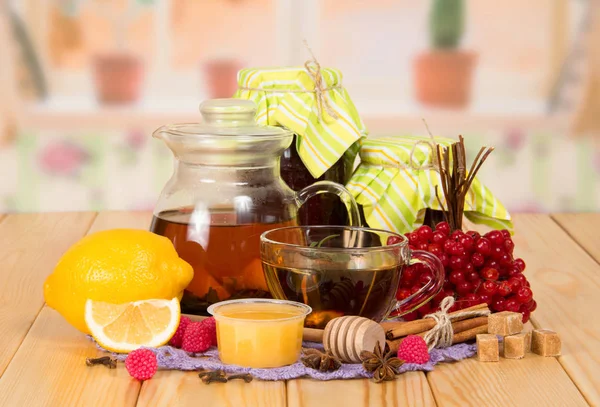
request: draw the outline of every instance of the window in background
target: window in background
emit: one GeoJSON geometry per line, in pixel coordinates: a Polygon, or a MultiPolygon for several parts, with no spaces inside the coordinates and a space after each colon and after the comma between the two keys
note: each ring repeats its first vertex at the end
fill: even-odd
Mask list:
{"type": "Polygon", "coordinates": [[[246,65],[268,65],[277,63],[276,46],[277,30],[276,16],[277,0],[171,0],[171,42],[173,68],[177,70],[196,70],[200,63],[222,58],[235,59],[246,65]]]}
{"type": "Polygon", "coordinates": [[[45,24],[34,26],[40,40],[40,49],[45,61],[54,96],[58,98],[65,97],[77,100],[91,99],[94,91],[93,87],[92,72],[99,56],[126,55],[132,57],[139,58],[144,68],[151,66],[159,45],[156,40],[156,22],[159,17],[155,7],[136,0],[90,0],[81,2],[71,1],[47,1],[36,5],[45,12],[45,24]]]}
{"type": "Polygon", "coordinates": [[[327,65],[338,67],[344,74],[344,80],[356,102],[361,105],[361,111],[371,112],[385,110],[392,102],[396,111],[403,109],[399,104],[407,104],[412,80],[410,76],[410,57],[425,44],[424,32],[425,26],[424,19],[427,2],[416,2],[408,0],[322,0],[318,12],[316,31],[319,42],[318,54],[323,56],[327,65]]]}
{"type": "Polygon", "coordinates": [[[45,1],[40,4],[37,0],[22,0],[20,10],[27,17],[30,29],[35,33],[51,84],[54,98],[76,104],[83,99],[93,99],[95,90],[92,73],[96,56],[119,52],[132,54],[142,58],[144,71],[143,100],[146,104],[161,103],[175,109],[205,97],[231,95],[231,72],[234,76],[240,67],[248,65],[275,65],[284,63],[279,53],[283,49],[281,41],[292,28],[279,14],[281,10],[289,8],[290,0],[88,0],[84,1],[70,0],[45,1]],[[230,86],[219,89],[208,86],[224,80],[230,86]]]}
{"type": "MultiPolygon", "coordinates": [[[[416,56],[430,49],[428,14],[432,1],[416,2],[409,0],[321,0],[317,9],[315,37],[319,40],[319,52],[328,64],[343,69],[346,83],[362,112],[410,112],[421,108],[414,101],[414,79],[413,64],[416,56]]],[[[471,0],[466,2],[466,30],[460,48],[475,52],[477,60],[472,87],[472,110],[498,111],[517,110],[540,109],[547,94],[549,82],[555,69],[552,57],[556,48],[565,44],[555,44],[557,36],[556,30],[562,30],[554,15],[559,5],[568,0],[554,2],[551,8],[546,0],[518,1],[471,0]]]]}
{"type": "Polygon", "coordinates": [[[113,0],[109,1],[91,0],[82,2],[76,9],[63,6],[57,1],[49,2],[48,13],[48,22],[47,51],[53,68],[58,70],[79,71],[88,69],[93,58],[100,54],[114,52],[132,52],[149,61],[156,49],[154,28],[155,24],[156,12],[153,7],[145,7],[132,0],[113,0]]]}
{"type": "Polygon", "coordinates": [[[470,42],[479,55],[478,75],[475,90],[477,99],[482,103],[492,104],[494,99],[501,105],[497,108],[505,108],[504,104],[511,103],[525,107],[530,103],[538,101],[542,106],[548,95],[549,83],[554,72],[553,61],[553,51],[563,44],[556,43],[555,31],[562,28],[554,24],[553,14],[558,2],[552,2],[554,7],[550,7],[548,0],[532,0],[525,2],[517,0],[508,0],[500,2],[469,0],[470,42]]]}
{"type": "MultiPolygon", "coordinates": [[[[246,66],[278,65],[282,62],[278,54],[278,37],[285,35],[277,31],[283,26],[278,23],[278,9],[284,1],[276,0],[171,0],[170,35],[169,45],[171,52],[169,63],[172,75],[164,79],[174,95],[197,98],[199,89],[205,97],[229,97],[235,92],[237,71],[246,66]]],[[[289,26],[284,26],[284,30],[289,30],[289,26]]]]}
{"type": "MultiPolygon", "coordinates": [[[[432,1],[387,0],[155,0],[152,6],[136,6],[121,26],[111,23],[137,0],[16,0],[37,40],[54,97],[67,97],[74,106],[82,99],[94,99],[92,62],[95,55],[115,50],[119,44],[143,58],[145,70],[142,99],[146,103],[175,110],[185,109],[202,98],[231,94],[231,88],[212,89],[208,86],[223,82],[231,87],[231,76],[241,66],[302,64],[307,57],[301,41],[306,38],[323,65],[338,67],[343,71],[345,83],[363,114],[415,114],[423,109],[414,100],[413,64],[415,57],[430,48],[428,14],[432,1]],[[69,11],[63,6],[70,2],[80,6],[69,11]]],[[[467,0],[466,30],[461,47],[478,54],[472,88],[472,111],[529,113],[542,106],[561,60],[567,41],[562,40],[571,31],[572,19],[567,15],[578,0],[555,0],[550,7],[547,0],[517,1],[467,0]]]]}

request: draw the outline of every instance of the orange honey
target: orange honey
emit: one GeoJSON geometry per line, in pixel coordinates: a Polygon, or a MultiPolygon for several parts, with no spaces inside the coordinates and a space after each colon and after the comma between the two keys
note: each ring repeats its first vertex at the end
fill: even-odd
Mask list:
{"type": "Polygon", "coordinates": [[[224,363],[256,368],[267,368],[284,366],[295,363],[298,359],[301,351],[304,320],[306,315],[311,311],[310,307],[295,302],[263,299],[249,299],[228,301],[211,306],[208,311],[213,314],[216,319],[219,354],[220,358],[224,363]]]}

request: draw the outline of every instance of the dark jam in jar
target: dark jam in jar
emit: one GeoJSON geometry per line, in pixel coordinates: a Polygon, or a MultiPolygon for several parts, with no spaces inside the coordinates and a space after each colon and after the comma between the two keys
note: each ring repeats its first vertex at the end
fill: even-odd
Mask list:
{"type": "MultiPolygon", "coordinates": [[[[314,178],[305,166],[296,149],[296,135],[294,135],[294,140],[289,148],[285,150],[280,160],[280,170],[282,178],[292,190],[297,192],[314,183],[323,180],[335,182],[344,185],[351,177],[354,163],[342,156],[338,161],[319,178],[314,178]]],[[[348,225],[348,216],[346,207],[338,197],[332,194],[321,194],[308,200],[299,210],[297,220],[300,225],[348,225]]]]}
{"type": "Polygon", "coordinates": [[[445,218],[443,212],[438,210],[434,210],[429,208],[427,208],[425,214],[425,216],[423,224],[429,226],[433,229],[435,229],[435,226],[440,222],[445,221],[445,218]]]}

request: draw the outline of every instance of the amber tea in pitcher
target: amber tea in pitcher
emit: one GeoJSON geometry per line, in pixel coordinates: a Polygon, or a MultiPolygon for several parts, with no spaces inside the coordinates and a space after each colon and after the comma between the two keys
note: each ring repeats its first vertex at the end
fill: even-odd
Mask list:
{"type": "Polygon", "coordinates": [[[214,99],[201,104],[203,124],[182,124],[163,126],[154,133],[155,137],[161,138],[174,153],[176,163],[173,175],[164,188],[155,209],[151,230],[170,239],[179,255],[194,268],[194,276],[181,301],[182,312],[205,315],[208,305],[227,299],[270,296],[260,261],[260,237],[263,232],[285,226],[295,225],[299,207],[313,196],[327,192],[338,195],[346,206],[351,225],[359,222],[358,208],[350,193],[341,185],[329,181],[318,182],[296,193],[280,177],[279,156],[292,143],[293,133],[282,128],[257,125],[254,119],[256,107],[253,101],[229,99],[214,99]]]}
{"type": "Polygon", "coordinates": [[[295,225],[294,219],[273,223],[219,224],[218,218],[224,218],[225,214],[211,214],[211,223],[208,227],[207,239],[210,243],[203,247],[202,243],[191,238],[189,231],[195,227],[191,219],[194,209],[189,207],[177,210],[163,211],[154,216],[151,227],[151,231],[169,238],[182,259],[189,263],[194,268],[194,278],[188,287],[181,305],[185,312],[192,313],[203,312],[207,305],[225,299],[248,297],[255,298],[270,297],[260,260],[259,246],[260,234],[273,228],[295,225]]]}

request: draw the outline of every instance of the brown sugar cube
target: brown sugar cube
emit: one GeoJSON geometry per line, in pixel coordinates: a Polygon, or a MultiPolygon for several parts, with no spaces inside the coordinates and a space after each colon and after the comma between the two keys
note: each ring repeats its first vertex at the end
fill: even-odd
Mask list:
{"type": "Polygon", "coordinates": [[[532,335],[532,331],[527,331],[522,333],[526,335],[525,338],[525,352],[531,352],[532,335]]]}
{"type": "Polygon", "coordinates": [[[504,337],[504,348],[503,357],[510,359],[520,359],[525,357],[525,353],[529,351],[531,344],[531,335],[528,331],[514,335],[504,337]]]}
{"type": "Polygon", "coordinates": [[[476,336],[477,352],[477,356],[479,361],[484,362],[499,362],[499,344],[497,336],[492,334],[479,334],[476,336]]]}
{"type": "Polygon", "coordinates": [[[560,338],[556,332],[550,330],[544,329],[533,330],[532,341],[532,351],[537,354],[543,356],[559,356],[561,353],[561,342],[560,338]]]}
{"type": "Polygon", "coordinates": [[[488,333],[502,336],[506,336],[520,333],[523,329],[522,314],[513,312],[504,311],[498,313],[490,314],[488,318],[488,333]]]}

